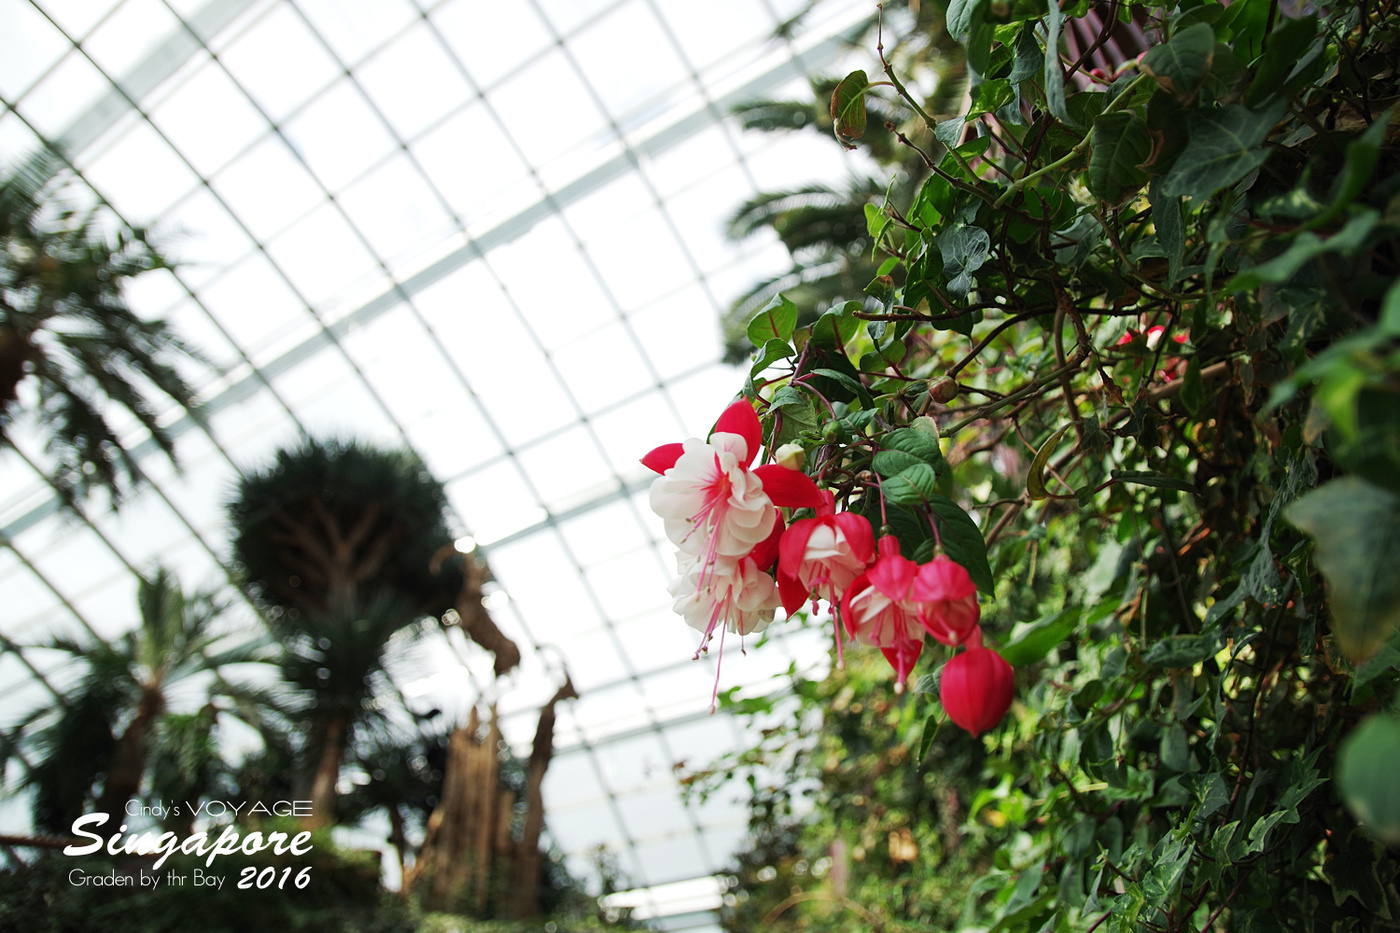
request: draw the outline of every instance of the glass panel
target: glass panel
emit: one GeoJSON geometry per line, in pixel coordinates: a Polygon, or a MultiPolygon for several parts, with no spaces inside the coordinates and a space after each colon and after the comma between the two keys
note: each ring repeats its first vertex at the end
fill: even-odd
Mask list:
{"type": "Polygon", "coordinates": [[[289,143],[329,190],[336,191],[390,153],[397,144],[351,80],[344,79],[317,97],[315,101],[288,122],[283,128],[289,143]]]}
{"type": "Polygon", "coordinates": [[[110,77],[118,79],[125,77],[130,70],[167,41],[170,36],[183,29],[169,9],[159,0],[125,0],[118,10],[99,25],[83,42],[83,47],[103,71],[110,77]]]}
{"type": "Polygon", "coordinates": [[[401,138],[412,138],[435,124],[474,93],[431,29],[426,25],[419,25],[393,42],[357,70],[355,74],[373,101],[386,116],[401,138]]]}
{"type": "Polygon", "coordinates": [[[219,57],[238,83],[247,90],[274,121],[278,122],[342,74],[334,59],[289,4],[279,4],[219,53],[219,57]]]}
{"type": "Polygon", "coordinates": [[[222,69],[211,63],[197,70],[152,112],[152,119],[198,171],[207,176],[217,171],[269,129],[265,119],[222,69]]]}
{"type": "Polygon", "coordinates": [[[6,54],[0,57],[0,94],[9,102],[15,102],[71,45],[70,40],[30,3],[12,3],[5,4],[3,16],[7,37],[6,54]]]}
{"type": "Polygon", "coordinates": [[[297,6],[308,19],[312,28],[322,35],[345,65],[355,66],[367,54],[406,27],[418,14],[406,0],[298,0],[297,6]]]}

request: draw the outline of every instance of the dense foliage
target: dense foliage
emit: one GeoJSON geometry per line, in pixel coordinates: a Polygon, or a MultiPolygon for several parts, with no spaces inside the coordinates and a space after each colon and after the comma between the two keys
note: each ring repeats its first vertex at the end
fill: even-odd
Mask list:
{"type": "Polygon", "coordinates": [[[199,359],[161,320],[145,320],[128,308],[122,291],[132,278],[167,265],[143,231],[117,224],[104,205],[84,211],[62,199],[69,180],[60,158],[45,151],[0,175],[0,448],[12,448],[11,425],[26,418],[38,427],[45,442],[47,459],[36,463],[66,506],[73,507],[99,489],[115,504],[145,479],[132,452],[145,436],[174,461],[174,435],[157,402],[170,402],[200,419],[195,392],[181,369],[199,359]]]}
{"type": "MultiPolygon", "coordinates": [[[[1400,301],[1394,112],[1400,16],[1393,2],[1288,8],[1272,1],[1100,4],[1096,45],[1067,54],[1060,38],[1091,13],[1087,2],[955,0],[946,7],[947,31],[961,44],[972,81],[957,117],[923,120],[938,144],[917,150],[930,175],[911,198],[875,200],[863,209],[881,263],[863,301],[847,302],[802,325],[804,307],[778,296],[747,325],[756,354],[744,392],[758,408],[766,448],[834,494],[837,510],[863,514],[921,564],[940,552],[966,568],[982,593],[981,629],[1018,674],[1011,715],[979,740],[948,724],[935,696],[941,663],[954,649],[926,642],[913,696],[896,697],[878,655],[855,655],[825,683],[795,682],[791,700],[725,697],[770,728],[768,741],[693,777],[697,792],[722,792],[723,778],[746,774],[753,792],[755,844],[736,872],[730,929],[921,929],[929,925],[1005,930],[1365,929],[1400,925],[1400,860],[1384,846],[1400,842],[1400,719],[1396,718],[1400,559],[1400,301]],[[1153,38],[1150,50],[1111,73],[1090,69],[1090,53],[1130,21],[1153,38]]],[[[830,99],[837,138],[859,146],[874,97],[927,114],[923,99],[888,65],[880,79],[854,71],[830,99]]]]}

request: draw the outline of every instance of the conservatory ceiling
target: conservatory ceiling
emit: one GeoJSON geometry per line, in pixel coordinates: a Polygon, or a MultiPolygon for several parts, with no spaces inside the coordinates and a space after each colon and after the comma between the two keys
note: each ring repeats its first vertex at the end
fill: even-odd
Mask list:
{"type": "MultiPolygon", "coordinates": [[[[0,0],[0,161],[11,164],[53,140],[76,169],[75,201],[106,201],[125,222],[153,227],[179,266],[138,278],[127,299],[140,314],[165,318],[215,365],[191,372],[211,413],[207,429],[174,419],[182,473],[160,456],[142,456],[151,486],[114,513],[95,508],[83,521],[60,512],[44,480],[42,443],[21,431],[0,464],[0,635],[17,646],[85,630],[110,639],[135,625],[135,571],[171,566],[187,589],[228,586],[225,502],[240,470],[257,469],[303,437],[347,436],[416,449],[446,487],[462,542],[479,544],[497,581],[488,605],[526,658],[506,683],[491,683],[491,656],[453,634],[416,643],[392,667],[396,683],[413,704],[463,717],[472,704],[496,702],[507,740],[527,750],[539,710],[568,672],[581,698],[561,707],[545,794],[550,834],[577,874],[588,875],[591,851],[606,845],[634,891],[627,901],[668,929],[710,929],[722,872],[746,831],[738,791],[685,806],[675,765],[698,766],[744,741],[739,722],[708,713],[716,660],[691,661],[699,637],[669,611],[670,550],[646,504],[648,475],[636,458],[658,444],[703,433],[742,384],[742,371],[722,364],[718,312],[749,284],[790,266],[776,241],[726,242],[724,216],[750,193],[850,172],[838,149],[810,135],[742,135],[724,114],[746,98],[805,94],[810,75],[831,71],[874,5],[866,0],[826,0],[781,38],[777,27],[808,5],[796,0],[0,0]]],[[[826,643],[816,631],[778,628],[767,650],[728,654],[722,685],[772,690],[790,665],[816,670],[826,663],[826,643]]],[[[72,676],[49,651],[0,654],[0,716],[7,726],[72,676]]],[[[15,799],[0,806],[0,833],[25,832],[27,807],[15,799]]],[[[230,624],[253,626],[252,608],[237,603],[230,624]]]]}

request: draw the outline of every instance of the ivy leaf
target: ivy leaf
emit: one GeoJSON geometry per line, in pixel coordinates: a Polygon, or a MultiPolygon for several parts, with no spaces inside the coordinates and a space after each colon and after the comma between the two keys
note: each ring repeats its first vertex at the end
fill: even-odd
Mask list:
{"type": "Polygon", "coordinates": [[[1287,101],[1279,101],[1263,110],[1252,110],[1236,105],[1215,109],[1194,109],[1187,113],[1188,141],[1163,183],[1163,194],[1170,197],[1186,197],[1203,200],[1239,180],[1266,160],[1269,152],[1261,145],[1286,110],[1287,101]]]}
{"type": "Polygon", "coordinates": [[[1305,264],[1319,256],[1330,253],[1352,254],[1361,247],[1380,220],[1380,213],[1372,208],[1357,213],[1341,230],[1324,239],[1309,231],[1298,233],[1288,250],[1268,261],[1238,274],[1226,283],[1225,289],[1234,292],[1255,290],[1264,282],[1279,283],[1292,279],[1305,264]]]}
{"type": "Polygon", "coordinates": [[[1065,80],[1060,58],[1059,47],[1064,21],[1064,15],[1057,2],[1049,2],[1046,20],[1047,24],[1047,35],[1045,47],[1043,84],[1046,98],[1047,110],[1060,122],[1071,125],[1079,125],[1069,116],[1064,88],[1065,80]]]}
{"type": "Polygon", "coordinates": [[[747,335],[754,347],[765,348],[769,340],[789,341],[795,329],[798,313],[797,306],[784,296],[780,294],[774,296],[763,309],[759,311],[747,326],[747,335]]]}
{"type": "Polygon", "coordinates": [[[1159,86],[1184,104],[1194,99],[1211,67],[1215,48],[1215,34],[1211,26],[1202,21],[1174,33],[1167,43],[1153,46],[1141,60],[1142,69],[1153,76],[1159,86]]]}
{"type": "Polygon", "coordinates": [[[1185,239],[1180,198],[1163,196],[1161,178],[1154,178],[1149,186],[1148,196],[1151,207],[1153,225],[1156,231],[1158,242],[1165,252],[1168,260],[1167,286],[1172,287],[1179,278],[1184,256],[1185,239]]]}
{"type": "Polygon", "coordinates": [[[1400,720],[1393,715],[1377,714],[1368,718],[1349,735],[1339,751],[1336,778],[1341,796],[1360,822],[1375,836],[1390,845],[1400,844],[1400,781],[1395,780],[1400,771],[1400,720]]]}
{"type": "Polygon", "coordinates": [[[1148,160],[1152,151],[1152,140],[1145,120],[1133,113],[1120,110],[1098,116],[1094,119],[1091,134],[1091,153],[1088,171],[1088,187],[1093,194],[1112,205],[1119,205],[1130,195],[1147,182],[1148,176],[1139,166],[1148,160]]]}
{"type": "Polygon", "coordinates": [[[946,291],[960,298],[965,297],[972,287],[972,273],[981,268],[990,255],[991,241],[987,232],[980,227],[960,225],[936,237],[936,241],[942,258],[945,272],[949,277],[946,291]]]}
{"type": "Polygon", "coordinates": [[[856,70],[847,75],[835,88],[830,105],[830,113],[833,120],[836,139],[847,149],[857,148],[851,141],[864,135],[867,123],[867,116],[864,97],[869,87],[868,77],[863,70],[856,70]]]}
{"type": "Polygon", "coordinates": [[[1287,507],[1285,517],[1316,540],[1315,560],[1328,583],[1328,598],[1337,642],[1350,660],[1358,664],[1376,653],[1400,623],[1400,577],[1394,569],[1400,565],[1400,496],[1354,476],[1345,476],[1317,488],[1287,507]]]}
{"type": "Polygon", "coordinates": [[[1255,68],[1255,74],[1245,95],[1245,102],[1250,105],[1257,104],[1282,88],[1284,80],[1297,64],[1318,33],[1318,19],[1315,13],[1298,19],[1283,17],[1277,29],[1270,35],[1267,49],[1255,68]]]}

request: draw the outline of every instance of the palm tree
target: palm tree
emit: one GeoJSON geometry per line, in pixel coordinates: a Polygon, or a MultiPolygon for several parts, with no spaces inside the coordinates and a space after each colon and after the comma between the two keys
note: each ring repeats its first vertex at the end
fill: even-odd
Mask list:
{"type": "Polygon", "coordinates": [[[252,595],[266,606],[270,629],[284,646],[281,668],[284,682],[300,696],[308,723],[298,771],[300,788],[312,800],[313,824],[322,825],[334,819],[337,780],[348,748],[373,717],[375,696],[391,693],[382,671],[392,638],[414,635],[420,620],[440,617],[455,605],[463,576],[456,563],[434,558],[453,541],[446,524],[447,502],[442,486],[412,452],[380,449],[354,441],[309,441],[295,449],[281,451],[269,469],[242,477],[228,509],[234,532],[232,551],[252,595]]]}
{"type": "Polygon", "coordinates": [[[34,791],[33,810],[36,827],[64,832],[95,798],[97,811],[109,814],[111,827],[119,826],[127,803],[139,792],[146,773],[154,735],[168,718],[167,699],[173,684],[225,664],[257,659],[257,645],[244,644],[219,654],[209,653],[218,639],[211,627],[223,607],[206,593],[187,598],[172,574],[161,567],[150,578],[142,578],[138,587],[139,627],[112,642],[90,639],[57,638],[39,647],[65,652],[84,668],[74,687],[49,706],[35,710],[20,727],[23,738],[18,746],[36,760],[23,782],[34,791]]]}
{"type": "Polygon", "coordinates": [[[0,448],[13,444],[7,430],[23,414],[34,418],[46,436],[52,463],[48,479],[69,508],[98,488],[107,490],[114,505],[143,478],[126,439],[118,434],[105,410],[112,404],[130,413],[174,462],[174,440],[146,386],[198,419],[194,390],[177,369],[177,363],[199,358],[160,321],[142,319],[126,305],[121,292],[131,278],[168,265],[140,230],[121,226],[109,238],[110,214],[102,206],[80,213],[65,205],[60,194],[66,179],[57,156],[45,151],[0,177],[0,448]]]}

